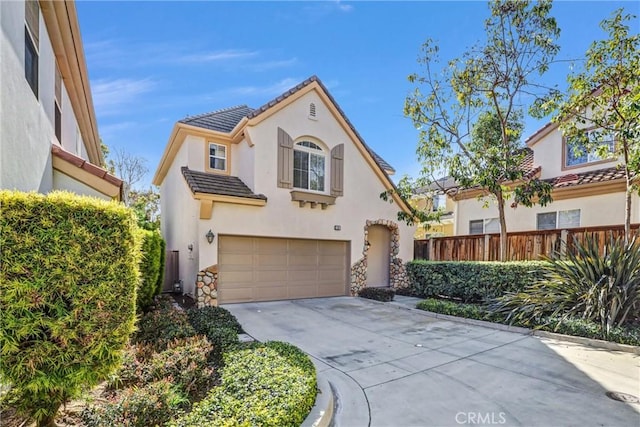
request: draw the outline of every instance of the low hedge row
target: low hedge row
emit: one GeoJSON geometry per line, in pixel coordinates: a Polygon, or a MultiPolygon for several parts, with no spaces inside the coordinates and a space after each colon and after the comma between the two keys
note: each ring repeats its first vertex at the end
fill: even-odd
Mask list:
{"type": "Polygon", "coordinates": [[[607,337],[600,324],[582,319],[570,318],[566,319],[554,318],[541,319],[537,325],[526,325],[509,322],[504,314],[493,312],[483,305],[475,304],[468,304],[436,299],[426,299],[418,303],[416,308],[427,311],[460,317],[525,327],[563,334],[595,339],[603,339],[622,344],[640,346],[640,327],[620,327],[612,328],[607,337]]]}
{"type": "Polygon", "coordinates": [[[363,298],[375,300],[385,302],[389,302],[393,300],[396,293],[394,289],[390,288],[385,288],[365,287],[358,292],[358,296],[363,298]]]}
{"type": "Polygon", "coordinates": [[[510,292],[520,291],[530,284],[543,277],[545,262],[536,261],[518,262],[444,262],[418,260],[407,263],[407,270],[411,280],[411,289],[413,294],[421,298],[442,297],[456,299],[466,302],[484,302],[510,292]]]}
{"type": "Polygon", "coordinates": [[[270,342],[263,345],[253,346],[247,349],[232,351],[224,355],[225,362],[220,385],[212,389],[207,397],[193,405],[191,412],[167,424],[172,427],[229,426],[300,426],[314,405],[317,386],[315,368],[308,356],[290,344],[278,342],[270,342]]]}

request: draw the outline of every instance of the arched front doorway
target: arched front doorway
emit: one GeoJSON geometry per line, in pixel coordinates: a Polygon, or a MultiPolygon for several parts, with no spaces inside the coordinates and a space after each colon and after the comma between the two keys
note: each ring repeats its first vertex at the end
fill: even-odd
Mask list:
{"type": "Polygon", "coordinates": [[[377,220],[367,220],[364,227],[364,238],[363,257],[351,266],[351,294],[356,296],[363,287],[390,287],[395,288],[408,286],[408,282],[403,262],[398,256],[400,239],[398,226],[394,221],[381,219],[377,220]]]}

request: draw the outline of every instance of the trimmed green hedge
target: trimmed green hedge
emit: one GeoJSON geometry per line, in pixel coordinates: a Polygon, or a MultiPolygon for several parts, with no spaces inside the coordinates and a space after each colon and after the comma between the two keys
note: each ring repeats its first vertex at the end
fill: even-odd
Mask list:
{"type": "Polygon", "coordinates": [[[164,259],[164,242],[158,231],[140,230],[143,236],[142,249],[142,258],[140,266],[141,279],[138,291],[137,304],[139,310],[145,310],[149,308],[153,301],[153,297],[157,295],[161,289],[161,284],[163,279],[164,259]]]}
{"type": "Polygon", "coordinates": [[[136,295],[139,278],[138,266],[140,255],[139,235],[132,212],[120,204],[61,192],[54,192],[47,195],[6,191],[0,191],[0,246],[2,253],[0,272],[0,382],[10,385],[19,398],[19,410],[36,419],[41,426],[52,420],[61,404],[78,395],[83,388],[90,387],[107,378],[121,363],[122,352],[134,328],[136,295]]]}
{"type": "Polygon", "coordinates": [[[235,351],[225,354],[225,362],[220,385],[212,389],[207,397],[194,405],[190,413],[170,423],[172,427],[226,426],[300,426],[314,405],[317,391],[316,375],[314,365],[306,354],[290,344],[278,342],[270,342],[260,346],[254,346],[248,349],[235,351]]]}
{"type": "Polygon", "coordinates": [[[379,301],[385,302],[389,302],[393,300],[396,293],[394,289],[390,288],[385,288],[365,287],[358,292],[358,296],[364,298],[379,301]]]}
{"type": "Polygon", "coordinates": [[[515,262],[444,262],[417,260],[407,263],[407,270],[412,283],[411,287],[414,294],[422,298],[443,297],[461,300],[465,302],[473,302],[486,301],[500,296],[508,292],[517,292],[543,277],[545,262],[539,261],[515,262]]]}

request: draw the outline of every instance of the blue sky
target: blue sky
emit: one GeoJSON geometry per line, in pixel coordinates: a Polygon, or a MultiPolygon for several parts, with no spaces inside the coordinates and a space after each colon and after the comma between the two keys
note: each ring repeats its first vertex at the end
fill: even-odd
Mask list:
{"type": "MultiPolygon", "coordinates": [[[[419,169],[415,154],[417,135],[409,119],[403,116],[403,101],[412,88],[405,77],[420,70],[416,61],[420,46],[428,37],[438,40],[442,59],[460,56],[465,49],[483,38],[483,21],[488,15],[487,3],[482,1],[362,2],[327,1],[319,2],[108,2],[78,1],[77,6],[101,139],[111,148],[120,148],[146,159],[149,173],[144,184],[149,184],[175,122],[183,117],[241,104],[256,108],[313,74],[321,79],[368,144],[397,169],[396,180],[404,174],[415,176],[419,169]]],[[[598,24],[618,7],[640,16],[640,3],[631,1],[555,1],[552,11],[561,29],[561,51],[557,59],[581,59],[591,41],[605,37],[598,24]]],[[[564,88],[571,61],[554,65],[544,80],[564,88]]],[[[524,138],[547,122],[527,118],[524,138]]]]}

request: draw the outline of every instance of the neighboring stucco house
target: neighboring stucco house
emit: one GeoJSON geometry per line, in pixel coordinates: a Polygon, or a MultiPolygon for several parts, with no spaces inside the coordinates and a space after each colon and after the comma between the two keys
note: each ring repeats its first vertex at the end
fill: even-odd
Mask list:
{"type": "Polygon", "coordinates": [[[1,1],[0,6],[0,17],[2,32],[0,36],[0,78],[2,86],[0,93],[0,188],[45,193],[58,189],[110,200],[120,200],[122,181],[101,168],[102,158],[96,120],[74,1],[1,1]]]}
{"type": "Polygon", "coordinates": [[[363,286],[402,286],[407,283],[403,263],[412,258],[413,227],[397,221],[398,211],[411,212],[403,199],[394,195],[391,203],[380,200],[379,193],[394,188],[389,176],[394,170],[367,146],[319,79],[313,76],[260,108],[253,109],[243,105],[183,119],[175,125],[153,180],[160,188],[163,233],[169,250],[179,253],[179,277],[184,283],[184,292],[196,296],[200,305],[249,301],[258,301],[355,294],[363,286]]]}
{"type": "MultiPolygon", "coordinates": [[[[556,124],[550,123],[539,130],[526,140],[528,153],[522,165],[528,176],[536,176],[552,185],[552,194],[553,202],[543,207],[538,205],[531,208],[520,206],[509,207],[511,203],[507,201],[506,220],[509,232],[600,226],[620,225],[624,223],[624,198],[626,189],[624,171],[616,167],[620,162],[616,157],[600,159],[595,152],[590,153],[573,149],[556,124]]],[[[496,233],[500,232],[497,206],[487,196],[488,206],[483,208],[484,201],[477,198],[484,193],[478,189],[459,189],[452,183],[446,187],[447,204],[452,203],[453,221],[453,235],[496,233]]],[[[635,193],[632,197],[632,208],[631,223],[640,223],[640,199],[635,193]]],[[[612,148],[615,141],[602,141],[602,145],[609,144],[612,148]]]]}

